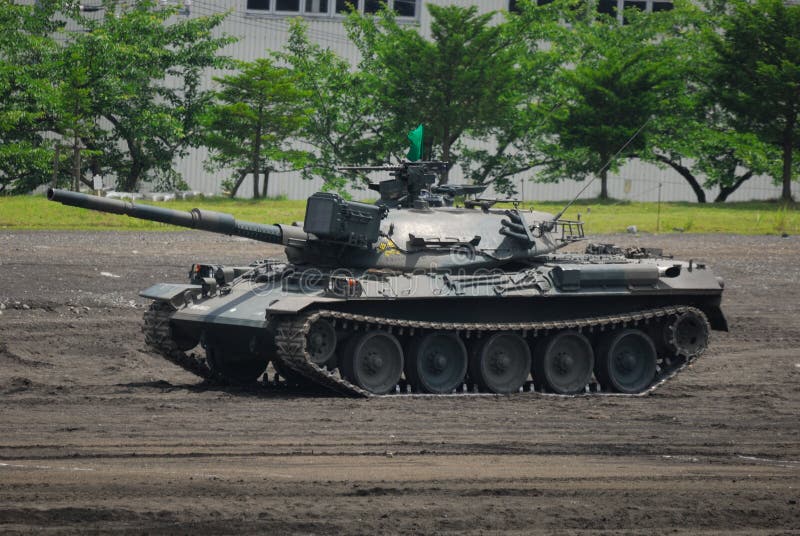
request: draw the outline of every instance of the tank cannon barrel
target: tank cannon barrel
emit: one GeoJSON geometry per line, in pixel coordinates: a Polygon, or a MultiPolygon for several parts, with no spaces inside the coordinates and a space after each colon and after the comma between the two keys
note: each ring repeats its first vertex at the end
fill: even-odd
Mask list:
{"type": "Polygon", "coordinates": [[[195,208],[188,212],[110,199],[52,188],[47,191],[47,200],[59,202],[66,205],[90,209],[103,212],[126,215],[130,217],[164,223],[222,234],[240,236],[264,242],[280,244],[284,243],[284,233],[280,225],[269,225],[237,220],[229,214],[199,209],[195,208]]]}

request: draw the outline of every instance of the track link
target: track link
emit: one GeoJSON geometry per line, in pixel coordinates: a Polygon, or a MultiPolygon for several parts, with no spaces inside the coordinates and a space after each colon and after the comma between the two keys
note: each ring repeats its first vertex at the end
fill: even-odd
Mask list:
{"type": "Polygon", "coordinates": [[[170,362],[197,376],[206,380],[213,380],[215,376],[204,359],[196,357],[195,354],[188,354],[178,348],[177,343],[173,340],[170,328],[170,318],[176,310],[172,305],[164,302],[153,302],[143,315],[144,321],[142,328],[146,344],[152,349],[170,362]]]}
{"type": "MultiPolygon", "coordinates": [[[[332,321],[334,325],[352,332],[380,329],[400,335],[413,335],[427,331],[450,331],[462,333],[466,339],[495,332],[516,332],[524,336],[544,336],[551,332],[566,329],[588,332],[609,330],[624,327],[646,327],[653,322],[670,321],[687,312],[696,313],[706,324],[707,332],[711,333],[705,313],[689,305],[653,309],[621,315],[613,315],[561,321],[522,323],[456,323],[403,320],[323,310],[289,318],[273,317],[272,321],[277,322],[276,337],[277,354],[272,358],[282,366],[312,383],[339,394],[357,397],[392,396],[397,395],[375,395],[349,382],[333,371],[318,366],[312,362],[307,347],[307,334],[312,324],[322,318],[332,321]]],[[[694,355],[660,359],[656,378],[646,390],[635,394],[601,393],[599,385],[591,385],[589,391],[592,395],[642,396],[651,392],[682,370],[703,352],[699,352],[694,355]]],[[[419,396],[443,396],[439,395],[414,395],[419,396]]],[[[527,388],[533,390],[528,383],[527,388]]]]}

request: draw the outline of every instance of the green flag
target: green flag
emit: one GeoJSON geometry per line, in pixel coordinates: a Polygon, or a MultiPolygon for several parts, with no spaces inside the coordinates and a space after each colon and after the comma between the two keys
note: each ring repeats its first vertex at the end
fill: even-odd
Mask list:
{"type": "Polygon", "coordinates": [[[409,132],[407,136],[410,142],[410,148],[406,156],[411,161],[417,161],[422,158],[423,146],[423,126],[421,123],[417,128],[409,132]]]}

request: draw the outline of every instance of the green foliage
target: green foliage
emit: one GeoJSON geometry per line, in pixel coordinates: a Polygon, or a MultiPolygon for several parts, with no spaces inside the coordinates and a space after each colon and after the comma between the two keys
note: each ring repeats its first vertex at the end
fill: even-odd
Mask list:
{"type": "Polygon", "coordinates": [[[787,200],[791,199],[791,182],[797,172],[797,154],[800,149],[800,38],[800,5],[785,3],[781,0],[731,0],[732,15],[721,18],[723,34],[713,34],[714,44],[718,59],[713,68],[712,79],[715,99],[730,116],[731,124],[740,131],[752,133],[763,143],[781,152],[782,169],[773,175],[783,185],[782,198],[787,200]]]}
{"type": "Polygon", "coordinates": [[[404,157],[407,132],[422,123],[426,133],[422,159],[442,159],[460,165],[469,181],[494,185],[495,191],[513,193],[510,177],[536,168],[540,180],[557,181],[599,175],[605,197],[607,173],[635,157],[677,170],[703,202],[709,189],[719,189],[715,201],[723,201],[753,175],[770,174],[783,184],[783,199],[789,199],[800,161],[800,6],[776,0],[706,0],[703,10],[687,0],[676,0],[674,11],[654,13],[625,11],[625,24],[589,9],[583,0],[556,0],[541,7],[531,0],[519,0],[517,13],[479,13],[477,8],[426,4],[431,17],[431,35],[423,38],[416,26],[399,23],[388,9],[376,16],[353,13],[345,20],[350,37],[362,55],[355,67],[328,49],[311,43],[302,22],[292,21],[288,46],[269,59],[238,65],[236,73],[217,79],[222,87],[216,94],[200,82],[207,69],[233,67],[220,53],[230,38],[214,36],[223,16],[184,18],[152,1],[126,3],[104,0],[100,19],[84,17],[73,0],[40,0],[28,6],[0,0],[0,193],[27,192],[54,178],[65,185],[71,176],[114,175],[120,188],[134,190],[145,180],[161,191],[187,187],[172,163],[194,146],[205,143],[211,150],[207,168],[233,170],[225,186],[234,195],[247,176],[254,176],[254,195],[265,195],[269,173],[299,168],[304,178],[322,177],[325,189],[343,190],[351,181],[357,185],[366,177],[338,172],[336,166],[379,164],[404,157]],[[56,33],[66,19],[82,31],[56,33]],[[54,145],[63,147],[55,159],[54,145]]]}
{"type": "Polygon", "coordinates": [[[53,60],[57,49],[49,34],[60,26],[56,21],[57,2],[48,1],[39,2],[36,6],[15,4],[3,0],[0,4],[0,193],[12,194],[29,191],[41,183],[43,177],[50,179],[53,160],[50,142],[43,135],[41,126],[46,120],[56,98],[52,85],[53,60]]]}
{"type": "Polygon", "coordinates": [[[614,171],[628,159],[636,157],[646,150],[650,142],[649,123],[658,121],[670,112],[665,105],[680,88],[680,76],[671,69],[672,37],[669,32],[670,17],[660,13],[646,14],[634,9],[625,11],[626,24],[620,25],[615,18],[607,15],[586,12],[585,6],[577,5],[571,12],[567,12],[573,32],[570,38],[573,42],[574,64],[566,63],[557,74],[562,92],[556,95],[560,105],[547,124],[555,139],[547,152],[553,157],[544,174],[544,180],[559,180],[565,177],[582,180],[593,173],[601,178],[601,198],[607,197],[607,171],[614,171]]]}
{"type": "Polygon", "coordinates": [[[136,2],[129,8],[118,8],[115,2],[106,2],[103,19],[95,20],[74,16],[85,30],[71,35],[64,48],[61,64],[62,100],[56,123],[58,131],[67,136],[76,135],[92,153],[87,161],[92,173],[114,173],[120,189],[135,191],[141,181],[158,179],[164,188],[181,181],[172,170],[173,158],[184,155],[188,147],[198,144],[199,116],[211,99],[211,91],[201,89],[200,78],[204,69],[227,66],[227,60],[217,54],[231,39],[214,37],[212,31],[222,22],[223,16],[215,16],[173,20],[174,9],[157,9],[153,2],[136,2]]]}
{"type": "MultiPolygon", "coordinates": [[[[397,151],[405,146],[404,134],[420,123],[424,124],[427,138],[423,158],[459,163],[467,139],[488,139],[501,130],[512,130],[508,123],[516,117],[515,111],[527,97],[521,90],[523,59],[525,43],[520,34],[521,25],[512,25],[503,21],[493,21],[494,13],[478,14],[476,7],[441,6],[427,4],[431,19],[431,41],[420,35],[416,28],[398,24],[392,11],[385,10],[377,17],[352,13],[347,22],[351,37],[362,54],[360,68],[366,78],[366,83],[374,100],[378,136],[372,139],[375,153],[398,156],[397,151]]],[[[474,163],[488,159],[489,155],[472,152],[469,159],[474,163]]]]}
{"type": "Polygon", "coordinates": [[[225,183],[226,189],[233,198],[248,173],[253,176],[253,197],[266,196],[270,172],[291,170],[302,166],[308,161],[308,153],[290,148],[290,138],[295,135],[307,124],[310,112],[303,103],[310,93],[297,87],[299,75],[286,68],[274,66],[272,60],[264,58],[240,65],[240,71],[236,74],[214,79],[220,84],[221,88],[216,94],[217,101],[209,110],[203,120],[206,131],[205,142],[212,152],[206,166],[212,169],[229,168],[235,170],[236,179],[225,183]],[[259,191],[259,176],[264,173],[263,193],[259,191]]]}
{"type": "Polygon", "coordinates": [[[50,180],[54,161],[53,148],[56,143],[64,146],[56,166],[56,180],[63,184],[71,172],[82,180],[85,174],[115,174],[119,188],[135,190],[141,181],[154,180],[157,187],[170,189],[186,185],[172,168],[174,157],[184,155],[188,147],[198,144],[198,117],[209,101],[210,93],[200,88],[203,70],[228,64],[218,53],[231,39],[214,37],[212,33],[222,20],[222,16],[174,20],[175,11],[148,1],[122,6],[110,0],[104,2],[102,19],[85,18],[71,0],[40,0],[33,6],[19,6],[9,2],[0,2],[0,124],[0,191],[24,192],[50,180]],[[62,26],[56,20],[71,20],[81,31],[63,32],[56,40],[54,32],[62,26]]]}
{"type": "Polygon", "coordinates": [[[538,6],[534,1],[520,0],[517,4],[518,11],[508,14],[504,32],[519,47],[516,59],[516,78],[508,89],[512,98],[506,98],[501,106],[495,107],[495,124],[485,131],[462,139],[457,144],[461,165],[467,177],[474,183],[493,184],[495,191],[511,195],[516,193],[509,179],[515,175],[550,162],[553,136],[545,127],[549,119],[560,107],[564,99],[560,98],[562,88],[555,74],[572,56],[571,29],[562,23],[564,16],[562,3],[556,2],[538,6]]]}
{"type": "Polygon", "coordinates": [[[679,38],[671,40],[672,55],[671,68],[682,80],[682,90],[673,94],[669,104],[669,113],[664,116],[651,128],[653,143],[649,152],[642,155],[645,159],[660,165],[666,164],[679,173],[693,189],[699,202],[706,202],[706,189],[719,188],[715,202],[724,201],[745,182],[755,175],[772,172],[773,163],[780,158],[774,150],[751,133],[740,129],[731,119],[731,115],[721,107],[715,95],[718,91],[714,75],[719,59],[714,43],[718,40],[722,21],[726,16],[724,10],[709,4],[702,10],[689,3],[678,3],[676,9],[670,13],[672,30],[679,38]]]}
{"type": "Polygon", "coordinates": [[[352,70],[347,61],[339,57],[331,50],[311,43],[307,37],[305,24],[294,20],[291,24],[289,41],[284,51],[275,55],[298,75],[297,86],[307,93],[306,102],[311,111],[311,117],[296,137],[310,148],[310,157],[302,171],[303,177],[308,179],[316,177],[323,179],[325,190],[343,190],[348,183],[348,177],[336,171],[336,166],[381,163],[383,155],[374,152],[368,139],[378,135],[373,117],[373,96],[362,72],[352,70]]]}

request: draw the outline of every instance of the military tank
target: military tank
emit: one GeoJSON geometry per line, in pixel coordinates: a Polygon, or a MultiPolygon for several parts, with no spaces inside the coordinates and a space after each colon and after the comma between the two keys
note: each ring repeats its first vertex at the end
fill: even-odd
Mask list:
{"type": "Polygon", "coordinates": [[[153,302],[144,314],[143,332],[147,344],[166,359],[208,380],[247,383],[259,381],[272,362],[277,382],[316,387],[344,395],[368,396],[402,392],[436,394],[479,392],[505,394],[528,390],[566,395],[602,393],[639,394],[649,392],[705,352],[711,330],[728,330],[720,305],[724,284],[705,263],[677,260],[651,248],[620,249],[606,244],[590,244],[583,253],[564,253],[560,248],[585,238],[582,222],[519,207],[495,208],[496,200],[481,198],[482,187],[435,184],[446,165],[440,162],[406,162],[385,169],[392,177],[370,186],[381,198],[374,204],[349,201],[333,193],[317,192],[308,199],[303,223],[268,225],[237,220],[231,215],[199,209],[183,212],[53,189],[47,190],[48,199],[68,205],[284,245],[287,259],[265,259],[246,266],[225,266],[203,262],[192,263],[187,283],[159,283],[139,293],[153,302]],[[455,207],[454,199],[467,199],[455,207]]]}

